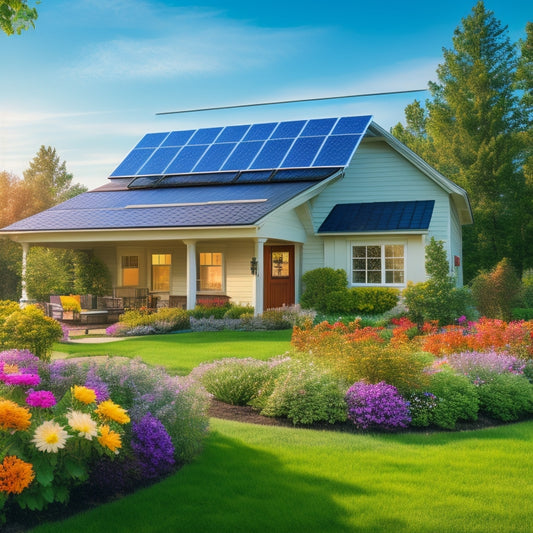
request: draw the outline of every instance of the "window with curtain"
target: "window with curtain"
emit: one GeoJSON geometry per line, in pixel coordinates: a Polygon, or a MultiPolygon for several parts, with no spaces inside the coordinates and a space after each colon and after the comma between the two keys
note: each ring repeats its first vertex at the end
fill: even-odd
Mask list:
{"type": "Polygon", "coordinates": [[[199,278],[198,289],[201,291],[223,291],[223,254],[219,252],[203,252],[199,254],[199,262],[198,266],[199,272],[199,278]]]}
{"type": "Polygon", "coordinates": [[[171,257],[171,254],[152,254],[152,290],[155,291],[170,292],[171,257]]]}

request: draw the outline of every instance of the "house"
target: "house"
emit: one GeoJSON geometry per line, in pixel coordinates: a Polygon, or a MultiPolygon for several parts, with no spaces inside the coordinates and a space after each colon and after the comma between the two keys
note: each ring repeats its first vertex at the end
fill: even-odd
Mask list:
{"type": "Polygon", "coordinates": [[[149,293],[161,305],[183,305],[192,309],[199,298],[229,297],[233,303],[254,305],[256,312],[298,302],[303,272],[325,266],[345,269],[351,286],[376,286],[405,287],[408,281],[418,282],[426,279],[424,264],[425,246],[431,236],[445,242],[451,268],[462,285],[462,225],[472,224],[472,214],[466,192],[431,167],[373,121],[371,116],[352,116],[173,131],[146,134],[109,177],[105,185],[2,229],[0,233],[23,245],[23,259],[31,245],[89,250],[106,263],[112,274],[116,294],[149,293]]]}

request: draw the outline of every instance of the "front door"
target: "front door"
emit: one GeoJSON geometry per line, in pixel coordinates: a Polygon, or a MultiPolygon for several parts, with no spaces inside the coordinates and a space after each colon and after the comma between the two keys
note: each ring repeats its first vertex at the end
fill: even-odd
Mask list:
{"type": "Polygon", "coordinates": [[[289,245],[285,246],[264,246],[264,270],[265,274],[264,278],[265,282],[264,287],[264,308],[267,309],[280,307],[284,305],[293,305],[295,301],[294,259],[294,246],[289,245]]]}

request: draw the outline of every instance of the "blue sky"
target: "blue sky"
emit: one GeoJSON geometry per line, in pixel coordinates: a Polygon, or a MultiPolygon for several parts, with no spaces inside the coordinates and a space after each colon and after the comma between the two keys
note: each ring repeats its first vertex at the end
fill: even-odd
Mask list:
{"type": "MultiPolygon", "coordinates": [[[[280,1],[257,2],[248,0],[159,2],[143,0],[41,0],[36,28],[17,36],[0,35],[0,168],[20,176],[41,145],[54,146],[76,181],[92,188],[104,183],[111,172],[145,133],[221,125],[343,115],[372,114],[376,122],[387,129],[403,119],[403,109],[415,98],[424,99],[426,94],[386,96],[160,116],[156,112],[204,107],[373,92],[396,91],[426,88],[442,58],[442,47],[451,48],[453,31],[470,12],[476,0],[417,1],[280,1]]],[[[529,0],[485,0],[485,4],[508,29],[513,42],[525,36],[525,22],[533,20],[533,3],[529,0]]]]}

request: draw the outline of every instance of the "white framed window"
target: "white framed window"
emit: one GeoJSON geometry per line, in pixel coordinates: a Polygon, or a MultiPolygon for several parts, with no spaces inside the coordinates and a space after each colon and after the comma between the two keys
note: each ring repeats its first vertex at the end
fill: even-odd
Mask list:
{"type": "Polygon", "coordinates": [[[121,257],[122,281],[122,286],[132,286],[136,287],[139,286],[139,256],[135,255],[130,255],[121,257]]]}
{"type": "Polygon", "coordinates": [[[404,244],[361,244],[352,244],[352,271],[351,281],[353,285],[405,285],[405,252],[406,248],[404,244]]]}
{"type": "Polygon", "coordinates": [[[223,252],[199,252],[198,271],[198,290],[204,292],[221,292],[224,290],[223,265],[223,252]]]}
{"type": "Polygon", "coordinates": [[[152,290],[166,292],[170,291],[170,279],[172,259],[171,254],[152,254],[152,258],[151,262],[152,266],[152,290]]]}

